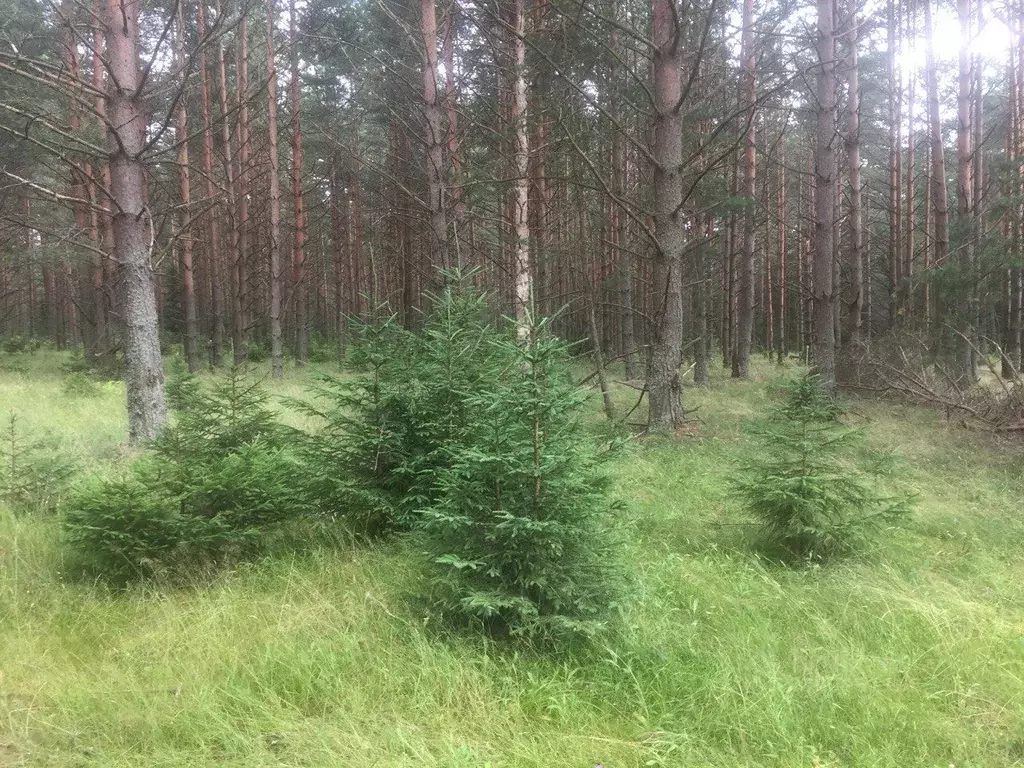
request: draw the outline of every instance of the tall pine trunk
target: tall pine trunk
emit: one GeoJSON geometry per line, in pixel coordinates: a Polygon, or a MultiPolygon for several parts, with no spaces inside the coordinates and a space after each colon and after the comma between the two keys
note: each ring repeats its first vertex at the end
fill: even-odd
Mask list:
{"type": "MultiPolygon", "coordinates": [[[[889,0],[887,17],[888,69],[889,165],[889,243],[888,262],[891,287],[890,296],[890,325],[894,325],[898,317],[898,304],[897,297],[901,279],[902,241],[902,183],[901,179],[902,161],[902,83],[899,62],[900,27],[897,7],[894,0],[889,0]]],[[[908,171],[912,173],[912,160],[908,160],[908,171]]],[[[908,197],[908,207],[913,203],[908,197]]],[[[912,147],[909,154],[912,159],[912,147]]],[[[912,131],[909,135],[912,142],[912,131]]]]}
{"type": "Polygon", "coordinates": [[[113,211],[114,257],[119,267],[120,303],[123,320],[123,348],[126,367],[126,385],[130,442],[137,444],[155,438],[166,420],[164,383],[151,252],[153,237],[152,217],[146,205],[146,177],[141,157],[146,135],[138,51],[139,41],[138,4],[129,0],[107,0],[103,10],[106,38],[106,54],[110,77],[107,113],[109,117],[111,189],[113,211]]]}
{"type": "Polygon", "coordinates": [[[270,167],[269,180],[270,214],[270,315],[272,376],[277,379],[283,376],[282,314],[280,220],[280,197],[278,134],[276,53],[273,33],[276,22],[276,2],[268,0],[266,27],[266,47],[268,126],[268,150],[270,167]]]}
{"type": "Polygon", "coordinates": [[[303,138],[301,118],[300,83],[297,26],[297,13],[295,0],[290,0],[289,11],[290,90],[291,104],[291,177],[295,224],[292,253],[292,280],[295,311],[296,337],[296,366],[301,367],[306,364],[308,357],[309,324],[308,297],[305,278],[305,262],[306,222],[302,184],[303,164],[303,138]]]}
{"type": "MultiPolygon", "coordinates": [[[[211,292],[211,342],[210,353],[212,366],[217,367],[222,366],[224,337],[224,307],[222,263],[220,243],[219,217],[223,206],[213,204],[219,199],[214,172],[214,138],[212,124],[212,109],[211,86],[206,53],[207,45],[199,47],[198,63],[201,97],[203,152],[202,165],[207,203],[211,208],[207,213],[206,230],[204,251],[207,263],[207,271],[211,292]]],[[[205,19],[205,0],[197,2],[197,22],[200,34],[204,37],[208,34],[205,19]]]]}
{"type": "Polygon", "coordinates": [[[967,281],[955,302],[954,320],[955,334],[952,340],[953,359],[952,364],[954,376],[966,383],[973,382],[976,377],[976,366],[974,358],[973,330],[974,297],[977,286],[974,265],[976,226],[974,211],[974,196],[973,97],[974,80],[970,45],[972,37],[972,0],[958,0],[961,43],[959,54],[957,152],[957,213],[959,238],[958,249],[962,280],[967,281]]]}
{"type": "Polygon", "coordinates": [[[835,0],[818,0],[818,23],[817,50],[819,65],[817,80],[817,134],[815,151],[814,248],[812,283],[813,313],[813,364],[826,390],[834,390],[836,383],[835,323],[837,298],[833,279],[834,265],[836,203],[835,194],[836,155],[835,146],[837,110],[836,101],[836,71],[834,22],[835,0]]]}
{"type": "Polygon", "coordinates": [[[742,96],[747,108],[745,132],[742,157],[743,195],[744,201],[742,247],[739,267],[738,304],[736,337],[732,360],[732,377],[748,378],[753,331],[754,299],[755,222],[756,194],[756,87],[755,54],[753,44],[753,0],[743,0],[743,26],[741,42],[742,79],[742,96]]]}
{"type": "Polygon", "coordinates": [[[933,235],[932,264],[937,267],[944,266],[949,253],[948,198],[945,171],[944,144],[942,139],[940,107],[935,56],[934,51],[932,12],[931,5],[936,0],[924,0],[926,36],[926,85],[930,138],[931,172],[931,203],[933,235]]]}
{"type": "Polygon", "coordinates": [[[681,273],[685,239],[682,205],[683,197],[681,178],[682,155],[681,76],[683,62],[681,9],[675,0],[653,0],[653,72],[654,138],[652,150],[654,162],[654,219],[656,239],[653,261],[653,324],[647,376],[649,407],[648,429],[653,432],[674,430],[683,423],[682,389],[679,371],[682,337],[681,273]]]}
{"type": "MultiPolygon", "coordinates": [[[[107,309],[106,285],[106,262],[109,258],[112,244],[112,235],[109,200],[104,190],[109,190],[109,167],[104,160],[100,166],[93,165],[93,174],[90,180],[90,199],[92,203],[93,239],[97,251],[92,258],[92,286],[95,327],[95,353],[98,358],[109,361],[113,351],[111,322],[107,309]]],[[[97,0],[93,21],[93,41],[92,86],[95,93],[94,108],[98,130],[103,133],[106,110],[105,98],[101,95],[104,91],[103,30],[99,20],[101,16],[101,0],[97,0]]]]}
{"type": "Polygon", "coordinates": [[[236,33],[236,132],[237,144],[235,181],[237,186],[235,192],[237,240],[233,263],[234,279],[234,292],[233,296],[234,314],[233,343],[235,365],[244,365],[248,358],[248,279],[247,275],[250,231],[249,215],[250,131],[249,111],[247,18],[243,10],[236,33]]]}
{"type": "MultiPolygon", "coordinates": [[[[193,373],[198,370],[199,337],[193,264],[193,251],[190,172],[188,140],[188,118],[185,98],[179,98],[175,112],[175,140],[178,145],[177,166],[179,189],[178,228],[178,243],[183,283],[183,302],[185,326],[184,348],[188,370],[193,373]]],[[[182,4],[178,3],[175,21],[174,50],[175,65],[185,80],[184,27],[182,4]]]]}
{"type": "MultiPolygon", "coordinates": [[[[445,199],[445,177],[443,149],[446,138],[442,128],[442,107],[438,94],[438,41],[435,0],[420,0],[420,29],[422,41],[422,69],[426,190],[431,238],[430,247],[432,268],[445,270],[449,268],[447,223],[445,199]]],[[[442,281],[439,275],[432,273],[429,279],[438,284],[442,281]]]]}
{"type": "Polygon", "coordinates": [[[864,271],[865,254],[863,228],[860,136],[860,97],[858,49],[859,39],[859,19],[855,10],[850,16],[849,50],[847,59],[848,121],[846,143],[849,189],[849,239],[847,251],[847,262],[851,268],[852,282],[852,297],[849,308],[849,320],[848,335],[852,344],[859,344],[863,341],[864,271]]]}

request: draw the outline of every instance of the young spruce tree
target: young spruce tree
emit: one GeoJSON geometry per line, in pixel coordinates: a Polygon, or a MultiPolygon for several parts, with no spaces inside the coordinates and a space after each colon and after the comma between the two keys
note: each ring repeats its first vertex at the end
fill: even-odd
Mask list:
{"type": "Polygon", "coordinates": [[[864,547],[872,530],[897,524],[910,511],[911,497],[880,495],[873,484],[877,470],[862,470],[855,465],[852,452],[863,436],[862,431],[844,426],[842,405],[824,389],[818,376],[808,372],[788,383],[786,400],[770,410],[767,418],[755,431],[761,442],[755,458],[745,465],[733,482],[737,495],[760,524],[762,542],[767,549],[792,562],[822,561],[864,547]]]}
{"type": "Polygon", "coordinates": [[[120,583],[159,573],[187,574],[197,567],[207,567],[256,553],[276,528],[307,511],[302,489],[295,481],[301,466],[289,445],[288,434],[277,422],[259,383],[246,377],[240,368],[231,368],[208,390],[195,378],[187,374],[168,388],[176,418],[145,453],[133,462],[127,472],[111,477],[95,477],[78,484],[64,517],[65,539],[82,565],[120,583]]]}
{"type": "Polygon", "coordinates": [[[355,533],[378,535],[412,527],[418,510],[436,501],[438,471],[449,463],[450,446],[460,443],[469,427],[465,396],[488,386],[493,370],[495,329],[486,322],[486,297],[473,290],[465,276],[452,273],[446,290],[432,298],[432,310],[423,320],[422,332],[412,333],[400,327],[392,315],[362,327],[352,353],[355,375],[320,377],[313,391],[314,403],[292,403],[320,423],[304,443],[303,452],[312,502],[324,513],[344,519],[355,533]]]}
{"type": "Polygon", "coordinates": [[[459,439],[447,447],[447,463],[437,471],[437,501],[422,511],[422,541],[433,567],[439,605],[449,617],[481,625],[492,634],[514,634],[539,639],[591,634],[600,624],[611,603],[608,479],[599,470],[599,455],[582,422],[586,394],[573,383],[568,370],[566,345],[551,335],[544,323],[532,327],[529,341],[519,341],[513,328],[489,338],[491,371],[486,385],[460,393],[465,421],[459,439]]]}

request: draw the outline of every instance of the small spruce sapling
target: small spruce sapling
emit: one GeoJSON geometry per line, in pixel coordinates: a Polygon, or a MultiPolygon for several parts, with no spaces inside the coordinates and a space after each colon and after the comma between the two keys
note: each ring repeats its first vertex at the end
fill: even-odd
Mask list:
{"type": "Polygon", "coordinates": [[[124,477],[91,479],[80,484],[64,518],[66,539],[82,560],[119,581],[194,565],[214,564],[254,553],[280,525],[303,514],[307,509],[299,478],[301,465],[290,446],[289,433],[276,421],[260,383],[247,379],[239,368],[229,369],[208,391],[191,374],[178,377],[169,389],[176,418],[152,445],[152,450],[135,461],[124,477]]]}
{"type": "Polygon", "coordinates": [[[863,547],[874,529],[899,524],[911,508],[912,497],[880,495],[873,484],[879,469],[857,469],[850,454],[863,437],[862,431],[844,426],[842,405],[825,391],[816,375],[808,372],[788,383],[786,400],[769,410],[768,417],[754,430],[760,442],[756,457],[743,466],[733,482],[736,495],[759,522],[762,544],[790,562],[822,561],[863,547]]]}
{"type": "Polygon", "coordinates": [[[376,537],[400,527],[400,506],[410,483],[403,469],[406,465],[411,422],[408,411],[412,385],[401,386],[411,364],[411,334],[400,326],[393,315],[384,315],[382,319],[358,326],[351,359],[356,374],[336,376],[319,373],[311,389],[312,401],[292,400],[290,404],[318,424],[311,434],[300,436],[299,449],[303,464],[302,482],[312,507],[327,517],[341,519],[358,535],[376,537]]]}
{"type": "Polygon", "coordinates": [[[361,328],[350,358],[357,374],[346,376],[321,376],[313,390],[313,403],[292,403],[321,424],[304,443],[303,456],[308,472],[312,503],[326,513],[343,518],[358,534],[377,535],[412,527],[418,510],[436,501],[438,472],[449,463],[449,448],[463,440],[467,425],[466,397],[488,385],[493,367],[495,329],[486,322],[486,296],[473,289],[465,275],[449,273],[448,288],[434,297],[419,334],[401,328],[393,315],[377,314],[384,318],[361,328]]]}
{"type": "Polygon", "coordinates": [[[464,395],[467,425],[460,440],[449,447],[449,464],[438,471],[438,501],[421,512],[422,545],[432,566],[438,605],[449,618],[476,623],[494,634],[514,634],[540,640],[592,634],[600,625],[611,603],[611,550],[608,529],[609,515],[608,480],[599,469],[599,456],[581,421],[586,394],[572,382],[568,372],[566,347],[542,326],[533,327],[528,341],[518,341],[514,329],[491,339],[493,368],[490,383],[464,395]]]}
{"type": "Polygon", "coordinates": [[[41,511],[51,511],[55,509],[75,470],[75,465],[61,450],[57,441],[49,438],[36,438],[26,434],[21,427],[16,413],[12,409],[5,429],[0,437],[0,502],[17,512],[41,511]]]}

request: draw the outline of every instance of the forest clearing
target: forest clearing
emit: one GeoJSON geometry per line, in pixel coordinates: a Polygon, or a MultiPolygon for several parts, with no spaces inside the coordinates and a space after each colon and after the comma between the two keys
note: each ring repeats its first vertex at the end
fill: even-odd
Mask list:
{"type": "MultiPolygon", "coordinates": [[[[691,389],[698,416],[691,433],[677,440],[628,444],[612,461],[613,495],[627,501],[620,514],[629,589],[610,631],[586,648],[552,654],[445,629],[416,603],[424,580],[402,540],[367,544],[321,538],[312,549],[282,544],[280,550],[187,587],[145,583],[122,593],[98,584],[64,579],[58,522],[52,515],[0,513],[0,764],[7,766],[595,766],[1011,766],[1024,762],[1024,623],[1020,446],[947,423],[940,412],[893,402],[854,399],[849,418],[866,427],[870,446],[896,452],[892,469],[919,497],[912,517],[863,553],[823,567],[789,569],[761,558],[750,547],[749,518],[729,491],[727,478],[754,448],[742,425],[774,398],[786,370],[758,362],[751,382],[715,376],[707,389],[691,389]]],[[[87,472],[123,459],[123,384],[104,385],[85,395],[67,396],[56,352],[18,356],[22,371],[0,373],[0,399],[33,434],[53,433],[87,472]]],[[[299,396],[309,372],[290,369],[284,378],[267,381],[275,395],[299,396]]],[[[588,405],[591,429],[602,430],[598,398],[588,405]]],[[[618,386],[615,405],[625,409],[637,393],[618,386]]]]}

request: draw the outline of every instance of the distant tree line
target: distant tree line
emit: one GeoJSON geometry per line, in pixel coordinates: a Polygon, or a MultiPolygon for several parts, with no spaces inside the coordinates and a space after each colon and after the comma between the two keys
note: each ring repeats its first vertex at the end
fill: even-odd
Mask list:
{"type": "Polygon", "coordinates": [[[715,357],[739,377],[748,376],[751,353],[809,358],[829,388],[898,335],[912,330],[949,381],[970,384],[984,355],[998,351],[1002,375],[1020,367],[1024,177],[1024,7],[1019,0],[887,3],[699,0],[537,0],[311,3],[185,0],[0,0],[0,337],[46,338],[101,365],[122,359],[128,384],[131,437],[142,441],[158,434],[165,415],[161,347],[181,343],[190,370],[269,356],[276,376],[286,363],[344,355],[354,324],[386,302],[411,329],[445,281],[444,270],[478,268],[476,280],[500,297],[494,314],[550,316],[557,336],[587,341],[602,366],[618,362],[649,398],[648,427],[666,431],[681,424],[683,361],[701,385],[715,357]],[[959,55],[951,60],[934,30],[959,23],[959,55]],[[1007,45],[984,51],[981,40],[1002,39],[1007,45]]]}

